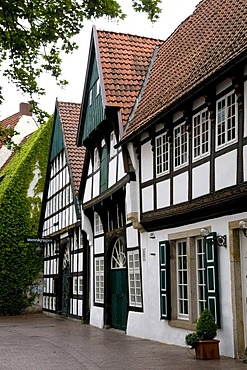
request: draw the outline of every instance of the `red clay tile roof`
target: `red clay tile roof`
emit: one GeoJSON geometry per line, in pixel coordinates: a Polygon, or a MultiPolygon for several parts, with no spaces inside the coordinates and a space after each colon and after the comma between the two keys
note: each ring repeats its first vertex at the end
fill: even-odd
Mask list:
{"type": "MultiPolygon", "coordinates": [[[[10,128],[15,129],[16,126],[20,118],[19,115],[19,113],[16,113],[5,119],[1,121],[0,120],[0,125],[1,125],[3,129],[10,128]]],[[[0,149],[3,145],[3,143],[0,137],[0,149]]]]}
{"type": "Polygon", "coordinates": [[[185,20],[165,42],[160,48],[152,68],[150,76],[143,95],[133,118],[128,127],[124,138],[126,138],[147,123],[159,113],[167,108],[178,99],[205,80],[218,70],[243,52],[247,50],[247,4],[246,0],[202,0],[196,8],[193,14],[185,20]]]}
{"type": "Polygon", "coordinates": [[[163,41],[155,39],[147,38],[133,35],[97,30],[98,41],[103,79],[105,91],[106,103],[107,106],[121,107],[122,121],[123,125],[125,125],[132,108],[145,78],[155,47],[161,44],[163,41]]]}
{"type": "Polygon", "coordinates": [[[78,193],[79,189],[82,172],[85,154],[85,147],[76,147],[76,141],[77,129],[79,121],[80,112],[81,104],[66,102],[58,102],[58,108],[59,114],[61,121],[62,126],[65,140],[65,145],[67,149],[68,157],[72,175],[73,183],[75,192],[78,193]]]}
{"type": "MultiPolygon", "coordinates": [[[[0,124],[3,129],[10,128],[15,129],[16,126],[19,121],[21,116],[24,115],[32,116],[31,107],[31,105],[27,103],[20,103],[19,108],[19,112],[12,115],[0,121],[0,124]]],[[[0,139],[0,149],[3,145],[1,138],[0,139]]]]}

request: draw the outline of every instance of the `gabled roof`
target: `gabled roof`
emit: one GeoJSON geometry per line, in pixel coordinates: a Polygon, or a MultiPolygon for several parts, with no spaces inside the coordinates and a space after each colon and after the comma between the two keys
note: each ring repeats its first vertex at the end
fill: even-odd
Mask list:
{"type": "Polygon", "coordinates": [[[124,140],[131,136],[140,130],[160,113],[164,111],[191,90],[206,80],[226,65],[232,62],[239,56],[247,51],[247,5],[246,0],[202,0],[197,6],[193,14],[185,20],[165,42],[159,49],[154,63],[143,95],[140,102],[137,107],[134,117],[129,124],[125,133],[124,140]]]}
{"type": "Polygon", "coordinates": [[[120,109],[122,122],[121,125],[125,126],[129,115],[143,83],[156,46],[161,45],[163,41],[134,35],[105,31],[96,30],[93,25],[85,82],[80,120],[80,125],[78,131],[78,137],[77,141],[80,146],[80,139],[83,135],[84,119],[87,106],[87,85],[90,78],[91,66],[94,57],[96,58],[99,74],[103,105],[104,109],[108,107],[115,107],[120,109]]]}
{"type": "Polygon", "coordinates": [[[85,147],[76,147],[76,138],[77,130],[79,119],[81,104],[76,103],[64,102],[58,102],[57,105],[61,123],[64,135],[65,145],[67,149],[67,153],[72,176],[75,193],[78,194],[83,166],[84,159],[85,155],[85,147]]]}
{"type": "Polygon", "coordinates": [[[103,79],[103,83],[105,92],[106,106],[117,107],[121,107],[122,121],[123,125],[126,124],[128,117],[143,83],[153,54],[156,46],[161,45],[162,41],[154,39],[127,34],[103,31],[97,31],[101,67],[103,79]]]}

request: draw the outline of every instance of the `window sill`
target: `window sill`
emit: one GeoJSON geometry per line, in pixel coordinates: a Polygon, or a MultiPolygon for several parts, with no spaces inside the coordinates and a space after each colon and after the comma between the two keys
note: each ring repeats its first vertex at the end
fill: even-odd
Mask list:
{"type": "Polygon", "coordinates": [[[170,320],[169,323],[170,326],[173,327],[185,329],[190,330],[194,330],[195,332],[196,328],[196,324],[194,323],[188,322],[190,321],[180,320],[170,320]]]}

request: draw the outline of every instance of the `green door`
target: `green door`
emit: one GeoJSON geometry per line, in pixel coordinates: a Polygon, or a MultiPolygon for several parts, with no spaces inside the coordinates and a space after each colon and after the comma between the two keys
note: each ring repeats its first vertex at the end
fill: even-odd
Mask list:
{"type": "Polygon", "coordinates": [[[63,270],[62,287],[62,314],[66,316],[69,314],[69,282],[70,268],[69,263],[67,263],[63,270]]]}
{"type": "Polygon", "coordinates": [[[120,238],[115,242],[113,249],[111,261],[111,282],[110,280],[111,288],[111,326],[116,329],[125,330],[127,323],[127,306],[128,308],[127,299],[127,285],[126,262],[126,257],[124,251],[124,247],[122,242],[120,238]]]}

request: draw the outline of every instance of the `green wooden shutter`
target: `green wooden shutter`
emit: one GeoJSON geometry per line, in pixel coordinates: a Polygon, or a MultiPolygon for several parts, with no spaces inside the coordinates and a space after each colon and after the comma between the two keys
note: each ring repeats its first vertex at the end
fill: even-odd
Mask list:
{"type": "Polygon", "coordinates": [[[170,320],[171,308],[170,285],[170,250],[169,241],[162,241],[159,243],[160,261],[160,301],[161,319],[170,320]]]}
{"type": "Polygon", "coordinates": [[[100,189],[101,193],[107,190],[108,183],[107,178],[108,180],[108,163],[107,159],[108,157],[107,148],[105,145],[102,149],[101,157],[100,180],[100,189]]]}
{"type": "Polygon", "coordinates": [[[206,237],[205,242],[205,269],[206,291],[206,306],[212,313],[218,326],[220,326],[219,298],[218,279],[218,269],[217,252],[217,248],[216,233],[212,232],[206,237]]]}

